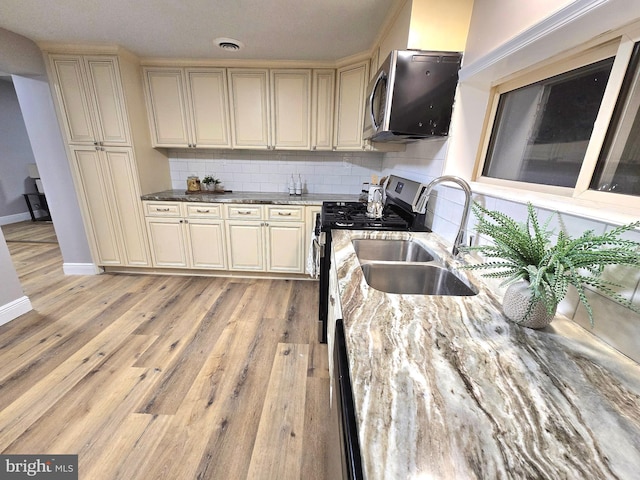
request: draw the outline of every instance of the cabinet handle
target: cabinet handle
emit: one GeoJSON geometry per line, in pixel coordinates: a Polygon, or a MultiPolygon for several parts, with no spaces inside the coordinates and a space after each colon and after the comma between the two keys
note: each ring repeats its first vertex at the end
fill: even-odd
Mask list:
{"type": "Polygon", "coordinates": [[[159,212],[167,212],[171,210],[168,207],[164,208],[162,208],[156,207],[156,211],[159,212]]]}
{"type": "Polygon", "coordinates": [[[205,209],[196,209],[197,213],[209,213],[210,211],[209,209],[203,210],[205,209]]]}
{"type": "Polygon", "coordinates": [[[241,215],[249,215],[253,212],[249,211],[238,211],[238,214],[241,215]]]}
{"type": "Polygon", "coordinates": [[[290,216],[293,214],[290,212],[278,212],[278,215],[281,216],[290,216]]]}

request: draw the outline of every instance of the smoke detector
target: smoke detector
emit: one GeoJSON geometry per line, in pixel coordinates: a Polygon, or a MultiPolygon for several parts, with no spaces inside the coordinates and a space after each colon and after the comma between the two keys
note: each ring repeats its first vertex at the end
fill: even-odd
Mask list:
{"type": "Polygon", "coordinates": [[[231,51],[237,51],[244,47],[243,43],[237,40],[231,38],[227,38],[221,37],[222,38],[217,38],[213,41],[215,45],[224,50],[231,51]]]}

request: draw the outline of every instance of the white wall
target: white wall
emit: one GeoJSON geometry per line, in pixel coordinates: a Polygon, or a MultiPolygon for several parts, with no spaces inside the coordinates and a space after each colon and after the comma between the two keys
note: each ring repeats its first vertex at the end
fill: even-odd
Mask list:
{"type": "MultiPolygon", "coordinates": [[[[79,207],[72,183],[61,133],[58,125],[48,84],[44,76],[46,72],[40,50],[31,40],[4,29],[0,29],[0,71],[12,74],[14,85],[32,150],[44,184],[57,235],[65,265],[85,265],[93,263],[80,215],[79,207]]],[[[0,277],[2,281],[0,300],[0,322],[8,321],[31,309],[30,301],[24,295],[7,249],[4,237],[0,231],[0,277]]]]}
{"type": "Polygon", "coordinates": [[[524,1],[502,0],[475,0],[472,15],[465,51],[465,63],[470,64],[499,47],[506,41],[512,38],[538,23],[554,12],[569,4],[575,0],[546,0],[524,1]]]}
{"type": "Polygon", "coordinates": [[[276,192],[288,192],[287,185],[292,173],[296,179],[299,173],[302,180],[304,193],[336,193],[357,194],[361,191],[363,182],[369,182],[372,174],[380,175],[383,154],[370,152],[365,153],[353,152],[295,152],[221,151],[194,152],[190,150],[171,150],[169,154],[172,185],[174,189],[186,190],[186,178],[193,173],[202,179],[206,175],[211,175],[221,179],[226,189],[237,191],[276,192]]]}
{"type": "Polygon", "coordinates": [[[0,325],[4,324],[22,314],[32,310],[32,306],[28,298],[24,294],[20,285],[19,279],[13,267],[12,261],[4,238],[0,230],[0,274],[2,277],[0,292],[0,325]]]}
{"type": "Polygon", "coordinates": [[[57,120],[49,86],[46,77],[22,77],[13,75],[13,80],[30,141],[43,183],[55,230],[62,254],[66,272],[73,271],[72,266],[86,266],[89,271],[93,262],[86,236],[62,137],[57,120]]]}
{"type": "Polygon", "coordinates": [[[6,80],[0,80],[0,225],[30,219],[27,206],[22,194],[36,191],[34,181],[29,178],[28,164],[35,163],[17,97],[11,80],[8,76],[6,80]]]}

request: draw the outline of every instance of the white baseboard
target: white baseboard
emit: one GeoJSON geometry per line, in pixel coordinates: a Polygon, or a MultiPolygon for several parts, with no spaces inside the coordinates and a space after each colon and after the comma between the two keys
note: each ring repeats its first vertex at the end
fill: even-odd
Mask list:
{"type": "Polygon", "coordinates": [[[6,225],[23,221],[31,220],[31,217],[28,211],[23,213],[15,214],[3,216],[0,216],[0,225],[6,225]]]}
{"type": "Polygon", "coordinates": [[[63,271],[65,275],[94,275],[102,273],[103,271],[101,268],[94,264],[90,263],[63,263],[63,271]]]}
{"type": "Polygon", "coordinates": [[[0,306],[0,326],[34,309],[27,295],[20,298],[4,305],[0,306]]]}

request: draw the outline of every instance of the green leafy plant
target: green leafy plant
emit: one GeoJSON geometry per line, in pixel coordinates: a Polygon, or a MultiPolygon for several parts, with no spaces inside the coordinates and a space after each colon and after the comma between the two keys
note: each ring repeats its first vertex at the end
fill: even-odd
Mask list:
{"type": "Polygon", "coordinates": [[[207,185],[211,184],[216,185],[221,183],[221,180],[214,177],[210,175],[208,175],[203,178],[202,183],[206,184],[207,185]]]}
{"type": "Polygon", "coordinates": [[[498,211],[492,211],[475,202],[472,209],[478,220],[476,227],[478,233],[492,239],[493,245],[466,247],[462,250],[479,252],[487,259],[484,263],[467,265],[463,268],[474,270],[489,269],[494,271],[482,275],[489,278],[506,278],[501,285],[506,286],[521,280],[529,281],[532,296],[527,313],[528,317],[539,300],[544,304],[548,313],[553,315],[558,304],[566,295],[570,284],[575,287],[593,325],[593,312],[585,294],[585,286],[598,290],[613,300],[640,314],[640,309],[611,288],[620,286],[600,278],[606,265],[622,265],[640,267],[640,243],[620,238],[621,234],[640,226],[640,221],[618,227],[597,236],[593,230],[585,231],[580,237],[573,239],[561,231],[557,235],[557,239],[552,243],[553,232],[548,229],[551,215],[542,226],[532,204],[528,203],[528,215],[526,223],[521,223],[498,211]]]}

